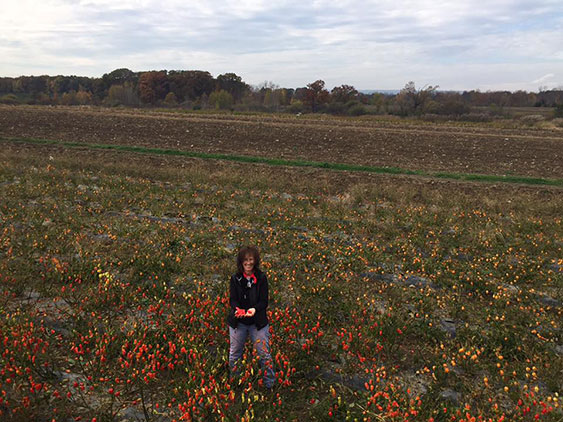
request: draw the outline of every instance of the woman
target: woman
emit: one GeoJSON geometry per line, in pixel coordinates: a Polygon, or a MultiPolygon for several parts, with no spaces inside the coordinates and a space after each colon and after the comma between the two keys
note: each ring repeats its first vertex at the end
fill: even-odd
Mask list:
{"type": "Polygon", "coordinates": [[[230,339],[229,366],[234,373],[240,372],[237,366],[243,354],[246,340],[249,335],[253,345],[260,358],[260,364],[264,374],[263,379],[264,386],[269,389],[273,388],[275,381],[275,377],[272,360],[269,349],[269,326],[266,311],[268,304],[268,283],[266,275],[259,269],[260,259],[258,248],[246,246],[239,250],[237,258],[238,271],[230,278],[230,305],[231,309],[228,319],[230,339]]]}

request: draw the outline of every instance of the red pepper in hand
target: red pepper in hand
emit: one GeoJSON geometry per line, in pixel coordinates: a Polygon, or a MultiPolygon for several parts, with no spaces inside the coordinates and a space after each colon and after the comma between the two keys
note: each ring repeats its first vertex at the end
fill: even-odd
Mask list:
{"type": "Polygon", "coordinates": [[[246,311],[243,309],[236,307],[235,310],[235,317],[240,318],[240,317],[244,317],[246,315],[246,311]]]}

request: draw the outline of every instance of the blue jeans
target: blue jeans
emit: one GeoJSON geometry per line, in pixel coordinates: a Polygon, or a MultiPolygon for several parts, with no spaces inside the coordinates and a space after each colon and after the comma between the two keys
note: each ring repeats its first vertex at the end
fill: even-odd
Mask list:
{"type": "Polygon", "coordinates": [[[243,355],[245,343],[248,336],[250,336],[254,349],[258,354],[262,370],[264,374],[263,379],[264,386],[267,388],[273,388],[275,381],[275,375],[273,367],[273,361],[270,354],[269,347],[269,324],[259,330],[256,327],[256,325],[246,325],[239,322],[237,328],[233,328],[229,326],[230,340],[229,365],[233,372],[238,372],[236,365],[243,355]]]}

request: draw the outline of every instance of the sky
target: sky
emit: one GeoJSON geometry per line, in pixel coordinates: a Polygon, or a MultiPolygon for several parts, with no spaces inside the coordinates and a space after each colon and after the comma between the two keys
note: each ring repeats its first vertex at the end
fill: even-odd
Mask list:
{"type": "Polygon", "coordinates": [[[439,85],[442,90],[518,90],[535,91],[563,87],[563,0],[467,0],[463,1],[423,0],[224,0],[0,0],[0,76],[41,75],[74,75],[99,77],[118,68],[128,68],[134,71],[161,70],[206,70],[214,76],[233,71],[249,84],[258,85],[267,81],[282,87],[300,87],[319,79],[324,80],[328,89],[347,83],[361,90],[376,89],[400,89],[411,80],[419,87],[439,85]]]}

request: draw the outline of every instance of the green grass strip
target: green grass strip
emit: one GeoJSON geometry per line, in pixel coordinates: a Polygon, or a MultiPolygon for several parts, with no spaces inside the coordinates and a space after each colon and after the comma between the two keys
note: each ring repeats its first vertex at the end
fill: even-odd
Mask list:
{"type": "Polygon", "coordinates": [[[54,140],[29,138],[8,138],[0,137],[0,141],[51,145],[55,145],[67,147],[142,153],[206,159],[223,160],[246,163],[258,163],[281,166],[304,167],[318,168],[342,171],[355,171],[380,174],[411,175],[443,179],[484,182],[497,182],[552,186],[563,186],[563,179],[551,179],[522,176],[474,174],[439,172],[428,172],[420,170],[411,170],[394,167],[381,167],[350,164],[313,161],[280,159],[250,156],[213,153],[194,152],[179,150],[115,144],[95,144],[54,140]]]}

